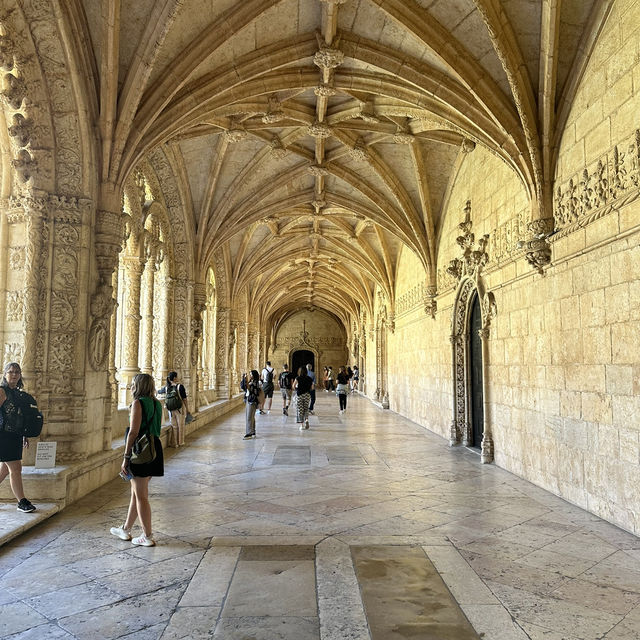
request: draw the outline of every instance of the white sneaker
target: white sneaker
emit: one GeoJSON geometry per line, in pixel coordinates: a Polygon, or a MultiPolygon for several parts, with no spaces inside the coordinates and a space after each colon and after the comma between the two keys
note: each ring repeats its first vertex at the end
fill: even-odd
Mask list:
{"type": "Polygon", "coordinates": [[[148,547],[155,546],[155,541],[152,535],[147,537],[147,536],[143,534],[137,538],[131,540],[132,544],[138,546],[143,546],[148,547]]]}
{"type": "Polygon", "coordinates": [[[123,540],[128,541],[132,539],[131,532],[123,527],[111,527],[110,531],[111,535],[113,535],[123,540]]]}

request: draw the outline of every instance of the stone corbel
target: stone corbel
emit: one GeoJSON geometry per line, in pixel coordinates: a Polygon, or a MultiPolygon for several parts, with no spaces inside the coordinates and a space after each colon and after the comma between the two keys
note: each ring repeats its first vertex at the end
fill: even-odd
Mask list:
{"type": "Polygon", "coordinates": [[[527,228],[529,239],[517,242],[516,248],[523,251],[527,261],[539,274],[544,275],[544,267],[550,264],[551,260],[551,249],[548,238],[553,231],[554,218],[545,218],[532,221],[528,223],[527,228]]]}
{"type": "Polygon", "coordinates": [[[434,285],[428,285],[426,288],[424,302],[424,308],[425,314],[429,316],[434,320],[436,315],[437,309],[437,303],[436,299],[437,291],[437,287],[434,285]]]}

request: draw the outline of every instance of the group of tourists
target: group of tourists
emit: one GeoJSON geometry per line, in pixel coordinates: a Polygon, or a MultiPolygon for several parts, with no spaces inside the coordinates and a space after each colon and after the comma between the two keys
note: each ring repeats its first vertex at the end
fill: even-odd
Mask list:
{"type": "Polygon", "coordinates": [[[336,377],[331,366],[325,367],[323,369],[323,376],[322,381],[325,392],[338,391],[338,386],[342,384],[338,378],[342,373],[342,378],[346,373],[347,379],[348,392],[355,393],[358,389],[359,377],[359,369],[357,365],[354,365],[353,369],[348,366],[339,368],[339,371],[336,377]]]}
{"type": "MultiPolygon", "coordinates": [[[[154,546],[149,498],[149,484],[151,477],[164,476],[164,456],[160,438],[162,419],[162,405],[156,397],[155,381],[150,374],[140,373],[135,376],[131,384],[132,403],[129,408],[129,425],[126,430],[124,452],[119,476],[131,483],[131,496],[126,517],[122,525],[109,529],[112,535],[138,546],[154,546]],[[142,528],[142,534],[134,538],[132,531],[137,520],[142,528]]],[[[16,394],[23,388],[22,371],[19,363],[13,362],[5,366],[0,384],[0,482],[9,477],[11,488],[18,502],[17,510],[28,513],[37,509],[25,496],[22,479],[22,453],[29,445],[29,438],[8,428],[12,408],[16,401],[16,394]]],[[[314,414],[317,381],[311,363],[292,373],[285,362],[278,377],[278,384],[283,401],[282,414],[288,416],[292,401],[295,407],[296,421],[301,431],[309,430],[309,416],[314,414]]],[[[256,369],[242,376],[241,387],[244,392],[246,424],[244,439],[256,438],[255,414],[270,414],[275,386],[275,371],[269,360],[260,374],[256,369]]],[[[187,392],[176,371],[171,371],[166,379],[166,384],[157,391],[162,395],[170,418],[169,446],[177,448],[185,444],[185,425],[193,419],[188,407],[187,392]]],[[[358,368],[340,366],[335,381],[331,367],[325,367],[322,383],[326,391],[334,390],[339,399],[340,413],[346,411],[348,392],[356,390],[359,378],[358,368]]]]}
{"type": "MultiPolygon", "coordinates": [[[[299,368],[295,373],[290,370],[285,362],[278,377],[278,383],[283,401],[282,414],[288,417],[290,405],[294,402],[296,413],[296,423],[301,431],[309,429],[309,415],[314,415],[317,379],[311,364],[299,368]]],[[[275,370],[268,360],[261,373],[254,369],[248,374],[244,373],[239,386],[244,393],[246,423],[244,440],[256,438],[256,413],[263,415],[271,412],[274,389],[275,370]]],[[[335,391],[339,401],[339,413],[345,413],[347,406],[347,395],[358,390],[359,374],[358,366],[352,367],[341,366],[334,381],[332,367],[324,367],[322,383],[325,391],[335,391]]]]}

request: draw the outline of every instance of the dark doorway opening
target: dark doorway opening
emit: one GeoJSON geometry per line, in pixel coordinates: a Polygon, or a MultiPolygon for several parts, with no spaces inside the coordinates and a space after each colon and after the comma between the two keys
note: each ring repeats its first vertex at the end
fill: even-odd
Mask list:
{"type": "Polygon", "coordinates": [[[315,357],[313,352],[308,350],[297,350],[292,355],[292,370],[296,376],[300,367],[306,367],[306,365],[310,363],[315,372],[315,357]]]}
{"type": "Polygon", "coordinates": [[[478,297],[476,294],[472,306],[470,320],[470,337],[469,352],[471,408],[472,439],[471,446],[480,449],[482,441],[484,428],[483,395],[483,374],[482,351],[482,341],[479,332],[482,327],[482,316],[478,297]]]}

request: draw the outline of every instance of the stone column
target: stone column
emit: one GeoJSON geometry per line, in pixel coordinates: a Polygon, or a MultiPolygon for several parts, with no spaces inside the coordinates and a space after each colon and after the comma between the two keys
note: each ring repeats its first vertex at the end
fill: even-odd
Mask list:
{"type": "Polygon", "coordinates": [[[44,310],[43,297],[47,295],[44,290],[45,281],[42,271],[45,259],[49,257],[48,241],[50,232],[49,225],[44,223],[47,215],[45,198],[22,198],[18,199],[10,198],[13,214],[9,220],[18,222],[17,217],[21,209],[25,224],[23,314],[22,360],[21,365],[23,376],[29,383],[29,389],[37,395],[37,385],[42,373],[44,354],[43,335],[40,335],[41,323],[41,314],[44,310]]]}
{"type": "Polygon", "coordinates": [[[455,446],[460,444],[460,431],[458,427],[458,409],[459,405],[458,396],[460,385],[462,381],[458,381],[456,362],[457,364],[457,351],[461,341],[460,336],[456,335],[451,335],[450,340],[452,347],[452,382],[454,393],[452,400],[453,408],[453,414],[450,429],[450,438],[449,442],[450,446],[455,446]]]}
{"type": "Polygon", "coordinates": [[[143,273],[142,280],[144,287],[144,294],[141,300],[142,313],[141,360],[141,368],[142,372],[153,376],[153,364],[152,360],[153,350],[153,331],[154,309],[154,288],[156,265],[154,259],[148,259],[143,273]]]}
{"type": "MultiPolygon", "coordinates": [[[[115,365],[116,345],[118,269],[118,257],[124,246],[125,236],[124,214],[116,206],[119,202],[119,198],[113,198],[112,210],[99,209],[96,214],[96,228],[94,245],[98,274],[98,284],[91,298],[90,308],[91,314],[87,356],[90,366],[98,377],[104,374],[104,397],[102,401],[103,421],[103,450],[110,450],[112,442],[112,417],[116,414],[118,407],[118,385],[115,365]]],[[[95,403],[101,402],[96,398],[95,403]]]]}
{"type": "Polygon", "coordinates": [[[218,307],[216,312],[216,390],[218,399],[229,398],[228,354],[228,342],[230,315],[230,310],[223,307],[218,307]]]}
{"type": "Polygon", "coordinates": [[[120,370],[120,404],[129,404],[131,399],[129,387],[134,376],[140,373],[138,360],[139,350],[140,326],[141,317],[140,310],[141,281],[144,265],[139,256],[127,256],[123,259],[124,275],[124,309],[123,352],[122,366],[120,370]]]}
{"type": "Polygon", "coordinates": [[[490,411],[491,407],[489,393],[490,386],[488,378],[489,348],[488,344],[490,332],[489,328],[483,328],[478,331],[482,345],[483,405],[484,423],[483,438],[481,446],[481,463],[491,463],[494,458],[494,448],[490,416],[490,411]]]}
{"type": "Polygon", "coordinates": [[[200,405],[199,397],[204,388],[204,370],[202,365],[203,333],[203,313],[206,307],[207,296],[205,283],[195,283],[193,291],[193,318],[192,323],[193,329],[192,352],[192,365],[195,361],[196,379],[196,384],[192,385],[193,407],[194,412],[200,405]]]}
{"type": "Polygon", "coordinates": [[[163,286],[165,294],[164,307],[161,314],[159,325],[161,330],[160,342],[162,351],[160,357],[162,383],[164,383],[169,372],[172,368],[171,333],[170,328],[173,322],[172,303],[174,296],[175,279],[168,275],[164,275],[163,286]]]}

